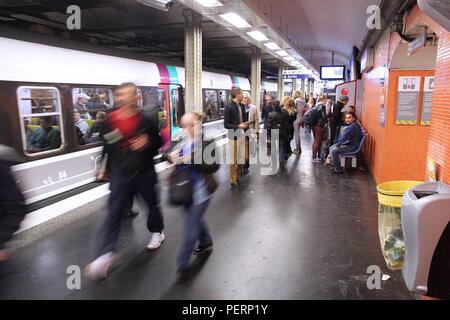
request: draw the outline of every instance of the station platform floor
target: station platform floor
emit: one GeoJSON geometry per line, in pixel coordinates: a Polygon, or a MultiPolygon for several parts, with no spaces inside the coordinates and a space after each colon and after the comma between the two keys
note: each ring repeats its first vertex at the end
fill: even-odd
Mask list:
{"type": "Polygon", "coordinates": [[[287,173],[274,176],[261,176],[257,168],[252,168],[251,174],[243,179],[239,188],[232,191],[228,182],[228,168],[223,166],[218,176],[222,183],[206,215],[215,243],[215,251],[207,258],[192,260],[193,277],[185,284],[175,284],[176,257],[181,244],[183,217],[182,209],[168,206],[165,200],[163,186],[161,196],[164,207],[166,240],[158,251],[150,252],[145,249],[150,236],[146,228],[145,212],[134,219],[124,218],[120,240],[120,252],[123,256],[122,263],[107,279],[99,283],[82,279],[80,290],[69,290],[66,286],[68,265],[76,265],[83,269],[92,259],[95,232],[104,215],[104,210],[95,212],[14,252],[11,260],[0,264],[0,299],[146,299],[231,300],[364,299],[414,299],[404,286],[401,271],[389,271],[381,254],[377,230],[377,200],[375,184],[369,173],[356,170],[341,176],[332,175],[326,166],[310,162],[311,137],[304,133],[303,152],[299,160],[293,157],[289,160],[287,173]],[[367,285],[367,267],[377,265],[392,278],[382,282],[380,290],[368,290],[367,285]]]}

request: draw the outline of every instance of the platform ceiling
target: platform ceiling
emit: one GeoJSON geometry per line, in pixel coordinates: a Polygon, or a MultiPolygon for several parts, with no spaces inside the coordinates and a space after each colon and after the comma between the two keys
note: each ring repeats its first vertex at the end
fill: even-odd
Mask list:
{"type": "MultiPolygon", "coordinates": [[[[134,0],[100,0],[96,1],[52,0],[42,0],[38,1],[30,0],[0,0],[0,28],[6,25],[74,40],[145,55],[147,57],[162,59],[174,63],[183,64],[184,58],[184,28],[183,5],[176,3],[167,13],[144,5],[134,0]],[[78,31],[68,31],[65,23],[67,18],[66,9],[71,4],[78,4],[82,11],[82,29],[78,31]]],[[[252,50],[251,44],[225,28],[204,18],[203,27],[204,65],[209,68],[250,75],[250,57],[252,50]]],[[[263,54],[263,75],[273,75],[277,73],[277,61],[272,55],[263,54]]]]}

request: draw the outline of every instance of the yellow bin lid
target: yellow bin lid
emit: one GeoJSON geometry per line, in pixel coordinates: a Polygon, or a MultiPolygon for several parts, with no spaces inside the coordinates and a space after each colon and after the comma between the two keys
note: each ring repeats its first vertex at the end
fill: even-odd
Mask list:
{"type": "Polygon", "coordinates": [[[397,208],[401,208],[402,204],[402,199],[405,192],[410,189],[418,185],[424,183],[420,181],[391,181],[378,185],[377,189],[378,191],[378,197],[379,203],[388,206],[397,208]]]}

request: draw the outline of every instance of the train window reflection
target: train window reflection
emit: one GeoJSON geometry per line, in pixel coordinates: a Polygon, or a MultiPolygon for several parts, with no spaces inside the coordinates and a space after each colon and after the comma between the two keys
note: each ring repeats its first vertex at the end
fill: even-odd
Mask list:
{"type": "Polygon", "coordinates": [[[209,122],[219,120],[221,119],[221,114],[219,106],[219,102],[218,95],[216,90],[204,90],[204,116],[205,122],[209,122]]]}
{"type": "Polygon", "coordinates": [[[101,111],[107,111],[113,109],[114,105],[113,101],[113,93],[112,89],[108,88],[90,87],[86,87],[82,88],[76,88],[72,89],[73,107],[74,111],[78,111],[83,119],[87,120],[91,120],[95,119],[96,112],[101,111]]]}
{"type": "Polygon", "coordinates": [[[173,127],[179,127],[180,125],[180,121],[182,116],[180,108],[180,103],[179,90],[177,89],[172,89],[171,92],[171,99],[172,119],[173,127]]]}
{"type": "Polygon", "coordinates": [[[113,97],[113,90],[109,88],[97,87],[84,87],[82,88],[73,88],[72,91],[73,109],[74,133],[78,145],[82,145],[97,144],[103,141],[103,134],[107,119],[107,113],[114,108],[113,97]]]}
{"type": "Polygon", "coordinates": [[[224,117],[224,110],[226,105],[230,99],[229,94],[230,96],[230,91],[228,90],[219,90],[219,96],[220,102],[219,100],[220,106],[220,118],[223,119],[224,117]]]}
{"type": "Polygon", "coordinates": [[[19,109],[21,120],[21,127],[24,153],[31,155],[60,149],[64,142],[62,123],[61,104],[58,89],[49,87],[19,87],[17,92],[19,109]]]}
{"type": "Polygon", "coordinates": [[[144,112],[152,114],[157,114],[159,124],[159,128],[162,129],[167,128],[168,124],[167,123],[166,100],[165,90],[153,87],[145,88],[141,90],[142,95],[143,105],[144,112]]]}

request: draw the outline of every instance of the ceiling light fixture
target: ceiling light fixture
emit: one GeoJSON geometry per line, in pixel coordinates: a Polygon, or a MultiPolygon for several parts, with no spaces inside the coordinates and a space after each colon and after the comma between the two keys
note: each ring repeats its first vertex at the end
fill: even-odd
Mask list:
{"type": "Polygon", "coordinates": [[[216,0],[194,0],[203,6],[206,7],[219,7],[224,5],[220,2],[221,1],[216,0]]]}
{"type": "Polygon", "coordinates": [[[281,50],[276,52],[279,56],[285,57],[290,55],[289,54],[288,52],[284,50],[281,50]]]}
{"type": "Polygon", "coordinates": [[[279,50],[281,49],[277,44],[273,42],[268,42],[270,43],[266,43],[264,44],[268,49],[273,50],[279,50]]]}
{"type": "Polygon", "coordinates": [[[231,24],[237,28],[241,29],[244,28],[250,28],[251,26],[249,23],[237,14],[235,13],[228,13],[220,15],[220,17],[231,24]]]}
{"type": "Polygon", "coordinates": [[[269,39],[267,36],[260,31],[251,31],[246,33],[254,39],[258,41],[268,41],[269,39]]]}

